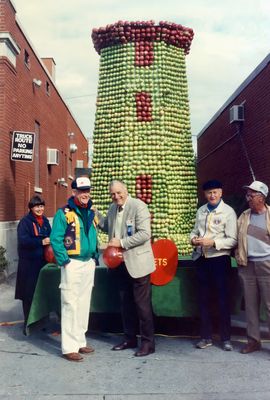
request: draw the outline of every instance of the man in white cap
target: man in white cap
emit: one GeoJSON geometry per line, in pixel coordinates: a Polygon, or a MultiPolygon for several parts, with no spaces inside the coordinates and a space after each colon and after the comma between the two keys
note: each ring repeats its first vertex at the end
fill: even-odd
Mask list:
{"type": "Polygon", "coordinates": [[[239,267],[238,271],[244,294],[247,326],[247,344],[241,349],[241,353],[245,354],[260,350],[261,348],[259,321],[259,305],[260,298],[264,301],[266,308],[268,324],[270,331],[270,208],[266,203],[266,198],[268,194],[268,189],[267,185],[259,181],[254,181],[248,186],[243,186],[246,190],[246,199],[250,208],[242,213],[238,220],[238,247],[236,251],[236,259],[239,267]]]}
{"type": "Polygon", "coordinates": [[[83,361],[81,354],[93,353],[94,349],[87,345],[85,334],[88,328],[91,294],[94,281],[95,264],[95,260],[97,256],[97,239],[96,226],[90,198],[90,191],[91,187],[89,178],[84,176],[76,178],[72,183],[72,195],[68,200],[68,204],[57,211],[53,221],[53,226],[50,238],[57,264],[61,267],[61,281],[60,285],[61,293],[61,331],[62,351],[63,355],[68,361],[83,361]]]}

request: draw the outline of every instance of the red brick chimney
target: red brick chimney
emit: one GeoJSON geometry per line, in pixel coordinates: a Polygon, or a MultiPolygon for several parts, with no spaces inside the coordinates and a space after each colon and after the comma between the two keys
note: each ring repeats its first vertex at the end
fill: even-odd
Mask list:
{"type": "Polygon", "coordinates": [[[41,58],[41,59],[49,73],[53,81],[54,83],[55,81],[55,66],[56,64],[53,58],[41,58]]]}

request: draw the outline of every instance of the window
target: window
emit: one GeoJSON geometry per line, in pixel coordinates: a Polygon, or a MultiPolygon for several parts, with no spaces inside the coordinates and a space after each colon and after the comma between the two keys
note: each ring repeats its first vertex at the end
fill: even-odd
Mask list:
{"type": "Polygon", "coordinates": [[[46,94],[49,95],[50,95],[50,85],[48,81],[46,81],[46,94]]]}
{"type": "Polygon", "coordinates": [[[63,178],[65,182],[66,181],[67,169],[67,155],[62,152],[60,153],[62,153],[61,166],[60,164],[61,168],[61,178],[63,178]]]}
{"type": "Polygon", "coordinates": [[[72,162],[72,158],[69,158],[68,161],[68,175],[69,177],[73,177],[73,173],[72,162]]]}
{"type": "Polygon", "coordinates": [[[26,51],[28,50],[24,50],[24,62],[26,66],[30,69],[30,57],[28,52],[26,51]]]}
{"type": "Polygon", "coordinates": [[[19,53],[20,55],[20,49],[19,47],[12,37],[8,32],[0,32],[0,58],[2,57],[6,57],[13,66],[16,67],[16,58],[19,53]]]}

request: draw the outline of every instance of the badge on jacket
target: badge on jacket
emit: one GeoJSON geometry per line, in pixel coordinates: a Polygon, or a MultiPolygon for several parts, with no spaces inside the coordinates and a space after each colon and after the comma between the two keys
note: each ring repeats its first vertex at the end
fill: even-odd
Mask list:
{"type": "Polygon", "coordinates": [[[133,234],[133,221],[131,220],[127,220],[126,224],[127,226],[127,236],[132,236],[133,234]]]}

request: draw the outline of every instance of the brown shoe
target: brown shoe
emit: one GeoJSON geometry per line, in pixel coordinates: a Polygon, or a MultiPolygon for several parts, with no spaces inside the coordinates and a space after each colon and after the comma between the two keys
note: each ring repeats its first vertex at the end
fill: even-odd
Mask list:
{"type": "Polygon", "coordinates": [[[128,341],[125,341],[118,344],[117,345],[113,346],[112,350],[117,351],[119,351],[132,348],[136,348],[137,346],[137,340],[132,340],[128,341]]]}
{"type": "Polygon", "coordinates": [[[250,340],[241,350],[240,352],[243,354],[246,354],[261,350],[261,343],[255,340],[250,340]]]}
{"type": "Polygon", "coordinates": [[[79,353],[84,354],[89,354],[94,352],[95,351],[93,347],[89,346],[85,346],[87,347],[83,347],[79,349],[79,353]]]}
{"type": "Polygon", "coordinates": [[[142,344],[141,348],[134,354],[136,357],[140,357],[147,356],[155,352],[155,348],[154,345],[146,344],[142,344]]]}
{"type": "Polygon", "coordinates": [[[69,361],[71,361],[78,362],[83,361],[83,357],[78,353],[72,352],[74,353],[69,353],[63,354],[63,357],[69,361]]]}

